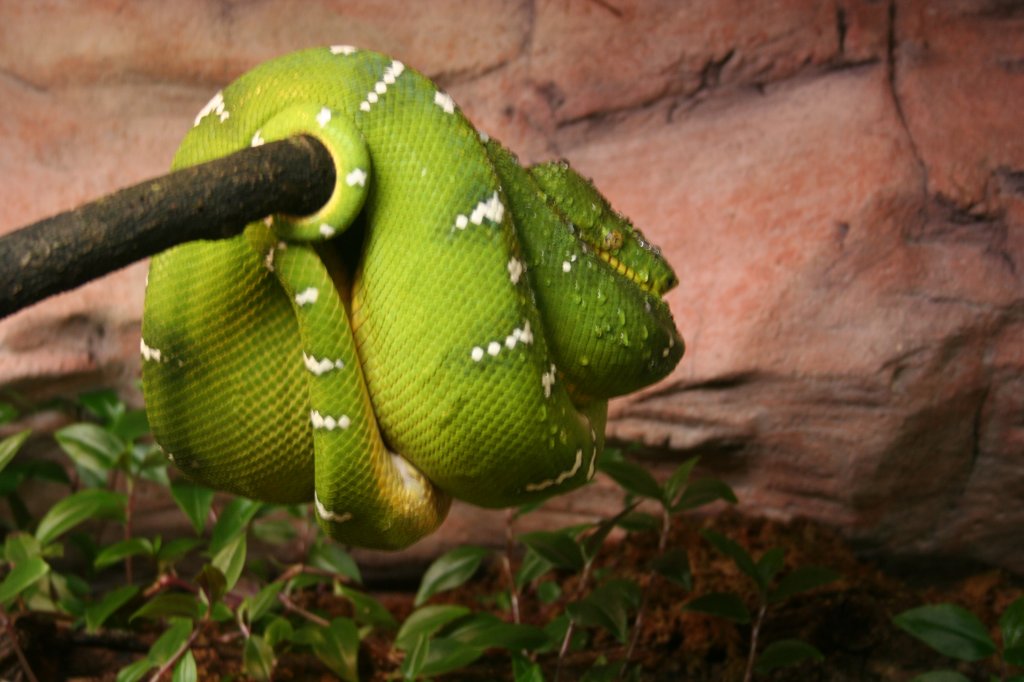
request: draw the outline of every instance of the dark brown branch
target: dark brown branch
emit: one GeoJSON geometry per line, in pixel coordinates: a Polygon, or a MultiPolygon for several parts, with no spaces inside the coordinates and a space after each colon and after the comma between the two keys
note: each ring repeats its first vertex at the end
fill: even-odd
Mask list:
{"type": "Polygon", "coordinates": [[[244,150],[218,160],[182,170],[122,190],[74,210],[41,221],[0,238],[0,318],[56,293],[65,291],[175,245],[192,240],[224,238],[239,234],[246,224],[276,212],[300,215],[315,212],[328,198],[336,181],[329,152],[314,138],[301,136],[244,150]]]}

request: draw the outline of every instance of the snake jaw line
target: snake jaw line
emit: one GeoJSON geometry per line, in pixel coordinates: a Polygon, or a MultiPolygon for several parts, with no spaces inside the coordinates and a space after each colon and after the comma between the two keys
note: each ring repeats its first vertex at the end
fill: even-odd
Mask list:
{"type": "Polygon", "coordinates": [[[343,523],[351,520],[353,516],[350,512],[338,513],[328,510],[324,504],[320,500],[318,495],[314,492],[314,501],[317,513],[323,520],[335,523],[343,523]]]}
{"type": "Polygon", "coordinates": [[[574,464],[568,469],[562,472],[552,479],[548,479],[537,483],[527,483],[524,489],[528,492],[537,492],[545,490],[551,487],[560,485],[577,474],[582,464],[583,449],[577,449],[575,456],[574,464]]]}

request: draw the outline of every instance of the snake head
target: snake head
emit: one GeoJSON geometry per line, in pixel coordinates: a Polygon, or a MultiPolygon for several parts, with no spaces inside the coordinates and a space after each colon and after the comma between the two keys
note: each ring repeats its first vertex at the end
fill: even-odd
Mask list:
{"type": "MultiPolygon", "coordinates": [[[[555,267],[554,285],[542,288],[548,325],[552,331],[552,343],[568,382],[577,387],[579,394],[603,399],[633,391],[656,382],[670,373],[683,355],[684,345],[662,296],[678,284],[678,278],[661,253],[627,218],[616,212],[591,182],[571,169],[566,161],[557,161],[531,166],[528,172],[541,191],[548,206],[555,210],[580,253],[555,267]]],[[[555,235],[547,244],[546,251],[558,265],[561,254],[572,253],[574,248],[556,246],[561,238],[555,235]]]]}
{"type": "Polygon", "coordinates": [[[573,222],[577,237],[586,244],[615,271],[646,292],[659,298],[678,284],[678,278],[657,247],[649,242],[630,220],[613,209],[591,181],[574,171],[565,160],[533,165],[528,171],[544,192],[548,200],[573,222]]]}

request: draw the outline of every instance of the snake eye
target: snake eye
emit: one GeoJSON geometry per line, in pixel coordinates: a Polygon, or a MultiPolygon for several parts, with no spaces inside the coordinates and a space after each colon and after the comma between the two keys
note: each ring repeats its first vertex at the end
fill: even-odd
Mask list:
{"type": "Polygon", "coordinates": [[[622,233],[618,230],[611,230],[604,235],[604,249],[607,251],[616,251],[622,246],[623,240],[622,233]]]}

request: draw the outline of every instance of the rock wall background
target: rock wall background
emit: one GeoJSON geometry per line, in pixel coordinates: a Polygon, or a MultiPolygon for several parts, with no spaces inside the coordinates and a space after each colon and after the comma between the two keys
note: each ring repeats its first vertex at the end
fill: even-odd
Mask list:
{"type": "MultiPolygon", "coordinates": [[[[746,509],[779,516],[807,515],[840,526],[865,549],[899,557],[952,555],[1024,570],[1024,289],[1024,3],[1008,0],[788,0],[783,2],[592,0],[273,2],[62,2],[0,2],[0,233],[165,171],[178,141],[212,93],[257,62],[305,46],[350,43],[392,54],[439,81],[475,123],[530,161],[565,156],[665,249],[682,282],[668,297],[689,349],[681,365],[662,385],[614,406],[613,436],[643,441],[659,470],[684,457],[700,453],[705,470],[734,484],[746,509]]],[[[138,333],[145,265],[141,263],[0,322],[0,384],[35,399],[111,384],[137,399],[138,333]]],[[[405,557],[425,556],[456,541],[501,542],[504,515],[459,508],[440,534],[405,557]]],[[[607,508],[614,490],[600,484],[555,501],[534,523],[563,523],[607,508]]],[[[174,516],[155,502],[148,521],[158,526],[174,516]]]]}

